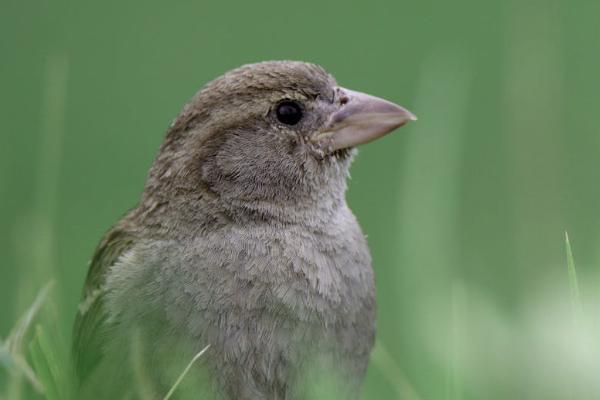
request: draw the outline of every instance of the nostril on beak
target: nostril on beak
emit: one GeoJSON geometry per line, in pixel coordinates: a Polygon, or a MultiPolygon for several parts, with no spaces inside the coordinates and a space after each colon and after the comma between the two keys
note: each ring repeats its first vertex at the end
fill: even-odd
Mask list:
{"type": "Polygon", "coordinates": [[[415,116],[407,110],[389,101],[362,93],[340,88],[337,99],[338,108],[329,117],[327,126],[311,137],[329,152],[366,143],[379,138],[410,121],[416,120],[415,116]]]}

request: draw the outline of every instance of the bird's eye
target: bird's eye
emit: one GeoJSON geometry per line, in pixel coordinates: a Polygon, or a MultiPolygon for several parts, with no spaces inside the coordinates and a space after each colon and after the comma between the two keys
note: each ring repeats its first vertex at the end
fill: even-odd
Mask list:
{"type": "Polygon", "coordinates": [[[284,101],[277,106],[276,113],[277,119],[281,122],[287,125],[295,125],[302,119],[303,113],[301,106],[297,102],[293,101],[284,101]]]}

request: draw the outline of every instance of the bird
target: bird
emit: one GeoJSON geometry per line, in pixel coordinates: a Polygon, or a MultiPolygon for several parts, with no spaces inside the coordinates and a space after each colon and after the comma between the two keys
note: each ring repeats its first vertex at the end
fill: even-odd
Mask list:
{"type": "Polygon", "coordinates": [[[345,199],[349,171],[357,146],[379,138],[416,118],[409,110],[383,99],[339,86],[334,77],[317,64],[298,61],[266,61],[240,66],[207,83],[192,97],[169,127],[148,174],[139,202],[106,233],[92,256],[74,326],[73,357],[81,399],[162,399],[185,368],[190,368],[171,398],[192,399],[269,399],[358,398],[377,330],[374,274],[366,238],[345,199]],[[201,354],[193,365],[189,361],[201,354]]]}

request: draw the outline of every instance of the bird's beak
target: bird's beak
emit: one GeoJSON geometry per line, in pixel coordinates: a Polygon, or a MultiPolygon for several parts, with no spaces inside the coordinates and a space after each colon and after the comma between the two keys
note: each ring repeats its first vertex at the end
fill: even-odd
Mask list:
{"type": "Polygon", "coordinates": [[[339,87],[339,109],[333,112],[324,129],[314,136],[313,140],[324,150],[328,152],[355,146],[369,142],[379,138],[410,121],[416,121],[417,117],[409,111],[402,107],[386,100],[363,93],[339,87]]]}

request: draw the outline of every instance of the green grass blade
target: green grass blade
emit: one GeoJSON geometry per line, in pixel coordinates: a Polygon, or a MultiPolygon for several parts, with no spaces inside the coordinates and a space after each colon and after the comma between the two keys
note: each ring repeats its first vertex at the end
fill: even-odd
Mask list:
{"type": "Polygon", "coordinates": [[[20,389],[20,377],[24,376],[34,389],[39,393],[43,393],[44,389],[35,372],[26,360],[23,343],[29,332],[32,324],[42,307],[46,302],[53,282],[50,282],[41,289],[32,304],[14,326],[6,340],[2,344],[0,352],[4,365],[13,372],[12,381],[9,385],[12,389],[10,398],[19,397],[20,389]]]}
{"type": "Polygon", "coordinates": [[[57,392],[56,384],[53,377],[53,362],[46,353],[46,343],[41,343],[45,341],[43,329],[38,325],[36,328],[36,335],[30,344],[29,349],[33,367],[38,378],[43,388],[44,396],[47,400],[58,400],[60,399],[57,392]]]}
{"type": "Polygon", "coordinates": [[[10,369],[13,365],[12,358],[6,347],[5,347],[3,342],[0,342],[0,365],[4,366],[6,369],[10,369]]]}
{"type": "MultiPolygon", "coordinates": [[[[39,380],[35,372],[24,357],[19,354],[12,354],[11,357],[11,364],[15,367],[11,370],[17,374],[15,376],[17,380],[21,376],[25,376],[27,380],[37,393],[44,394],[44,388],[42,384],[39,380]]],[[[18,385],[17,382],[14,382],[15,386],[13,388],[20,391],[20,389],[16,389],[18,385]]]]}
{"type": "Polygon", "coordinates": [[[45,303],[48,297],[49,292],[54,282],[48,282],[39,292],[31,306],[26,311],[14,327],[6,340],[5,345],[9,352],[13,354],[21,353],[23,348],[23,342],[24,338],[29,331],[32,323],[42,307],[45,303]]]}
{"type": "Polygon", "coordinates": [[[567,265],[569,280],[570,292],[571,300],[574,312],[576,316],[579,316],[581,312],[581,301],[579,288],[574,259],[569,239],[568,232],[565,231],[565,242],[567,258],[567,265]]]}
{"type": "Polygon", "coordinates": [[[402,369],[396,362],[385,347],[380,341],[377,341],[372,354],[372,361],[379,369],[386,379],[391,384],[399,399],[406,400],[421,400],[421,398],[408,378],[402,369]]]}
{"type": "Polygon", "coordinates": [[[197,353],[189,363],[184,370],[179,376],[174,384],[169,391],[162,400],[168,400],[173,394],[193,365],[209,348],[210,344],[205,347],[198,353],[197,353]]]}
{"type": "Polygon", "coordinates": [[[66,400],[71,398],[71,391],[69,369],[57,352],[54,341],[50,339],[49,335],[39,324],[36,328],[36,335],[29,346],[30,354],[35,372],[44,388],[45,396],[47,400],[66,400]]]}

